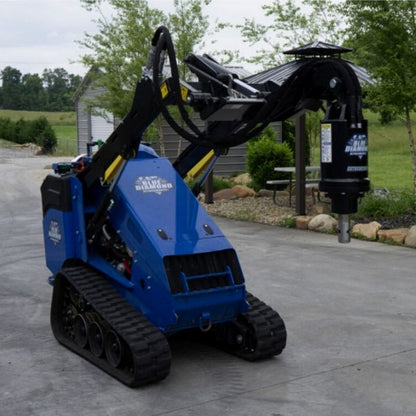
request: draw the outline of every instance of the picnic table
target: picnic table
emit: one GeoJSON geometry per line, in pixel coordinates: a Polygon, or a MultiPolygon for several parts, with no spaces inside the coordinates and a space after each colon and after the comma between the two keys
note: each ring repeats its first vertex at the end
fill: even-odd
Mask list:
{"type": "MultiPolygon", "coordinates": [[[[296,182],[293,180],[293,176],[296,172],[296,168],[293,166],[289,167],[275,167],[273,170],[277,172],[288,173],[290,178],[281,180],[269,180],[265,182],[269,185],[274,185],[273,192],[273,202],[277,205],[276,197],[277,185],[289,185],[289,206],[292,206],[291,202],[292,196],[292,185],[296,182]]],[[[307,178],[305,181],[305,188],[310,188],[318,186],[320,179],[319,177],[317,178],[307,178]]],[[[306,172],[320,172],[320,166],[306,166],[305,169],[306,172]]],[[[312,194],[315,203],[315,197],[313,193],[312,194]]],[[[318,194],[318,201],[319,199],[319,192],[318,194]]]]}

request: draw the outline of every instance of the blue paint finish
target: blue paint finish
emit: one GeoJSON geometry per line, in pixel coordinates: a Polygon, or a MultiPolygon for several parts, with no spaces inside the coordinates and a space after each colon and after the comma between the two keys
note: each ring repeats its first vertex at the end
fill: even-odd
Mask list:
{"type": "Polygon", "coordinates": [[[82,190],[82,185],[76,177],[71,177],[70,182],[72,201],[72,207],[71,211],[60,211],[56,209],[49,209],[46,213],[43,219],[44,241],[47,267],[55,274],[61,268],[64,261],[70,258],[79,258],[86,262],[88,258],[86,237],[82,190]]]}
{"type": "Polygon", "coordinates": [[[108,213],[108,221],[132,254],[131,275],[119,271],[87,243],[85,217],[94,213],[107,188],[98,184],[84,197],[82,193],[82,185],[75,175],[70,180],[72,206],[70,211],[48,210],[44,217],[43,225],[47,267],[56,274],[67,259],[78,258],[99,270],[110,279],[113,285],[126,300],[165,333],[172,333],[186,328],[199,327],[204,330],[212,324],[232,320],[247,309],[244,283],[235,284],[231,269],[228,265],[223,271],[182,274],[182,292],[172,294],[164,262],[166,256],[184,256],[216,252],[232,249],[231,245],[185,184],[167,159],[157,157],[151,153],[140,150],[136,159],[127,160],[113,190],[111,208],[108,213]],[[216,279],[224,278],[227,285],[206,289],[190,290],[193,280],[216,279]]]}
{"type": "MultiPolygon", "coordinates": [[[[163,261],[164,256],[178,256],[224,250],[232,247],[217,226],[199,203],[167,159],[162,158],[148,159],[137,159],[128,161],[114,189],[114,205],[110,213],[110,222],[133,253],[133,266],[132,281],[135,287],[131,293],[118,286],[119,291],[139,310],[151,321],[164,332],[174,332],[181,329],[199,326],[201,317],[209,315],[212,323],[222,322],[233,319],[240,313],[247,310],[244,285],[222,287],[172,296],[163,261]],[[206,231],[208,225],[212,233],[206,231]]],[[[231,274],[229,267],[224,273],[231,274]]],[[[187,277],[195,280],[199,276],[187,277]]]]}
{"type": "Polygon", "coordinates": [[[219,250],[231,247],[217,226],[199,203],[167,159],[159,158],[148,160],[132,160],[128,162],[116,187],[115,194],[129,207],[129,211],[140,229],[146,233],[161,256],[187,254],[208,251],[212,250],[215,242],[215,249],[219,250]],[[214,232],[211,236],[205,229],[203,225],[209,225],[214,232]],[[157,231],[162,230],[167,238],[163,239],[157,231]]]}

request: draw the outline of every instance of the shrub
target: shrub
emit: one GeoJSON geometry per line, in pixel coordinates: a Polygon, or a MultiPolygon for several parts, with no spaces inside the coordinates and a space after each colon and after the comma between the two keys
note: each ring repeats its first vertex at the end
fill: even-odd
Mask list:
{"type": "Polygon", "coordinates": [[[0,117],[0,139],[8,140],[11,141],[15,134],[15,123],[14,123],[8,118],[0,117]]]}
{"type": "Polygon", "coordinates": [[[391,192],[384,196],[379,196],[373,193],[366,194],[361,200],[358,206],[358,211],[356,215],[358,217],[390,217],[407,214],[411,215],[416,214],[415,202],[416,202],[412,192],[408,190],[401,190],[403,191],[391,192]]]}
{"type": "Polygon", "coordinates": [[[19,144],[27,143],[29,140],[30,131],[31,127],[31,122],[25,120],[21,118],[17,122],[16,120],[15,127],[14,136],[12,141],[19,144]]]}
{"type": "Polygon", "coordinates": [[[29,142],[34,143],[41,147],[43,153],[47,154],[53,152],[57,144],[57,140],[56,135],[52,127],[46,117],[43,116],[31,121],[20,119],[18,121],[14,122],[7,118],[0,118],[0,138],[20,144],[29,142]]]}
{"type": "Polygon", "coordinates": [[[46,117],[42,116],[31,122],[29,133],[30,141],[36,144],[41,147],[42,153],[47,154],[53,152],[57,144],[57,139],[55,133],[46,117]]]}
{"type": "MultiPolygon", "coordinates": [[[[225,189],[232,188],[233,184],[228,180],[220,177],[214,176],[213,179],[213,192],[216,192],[220,190],[225,189]]],[[[193,189],[194,186],[199,183],[199,180],[195,179],[193,179],[188,181],[187,180],[187,184],[190,189],[193,189]]]]}
{"type": "Polygon", "coordinates": [[[254,142],[248,143],[247,152],[247,169],[253,181],[253,186],[257,189],[259,189],[266,186],[266,181],[272,179],[285,179],[287,174],[276,172],[274,172],[274,168],[278,166],[293,166],[293,154],[289,147],[286,143],[279,144],[274,142],[274,140],[268,137],[263,137],[254,142]]]}

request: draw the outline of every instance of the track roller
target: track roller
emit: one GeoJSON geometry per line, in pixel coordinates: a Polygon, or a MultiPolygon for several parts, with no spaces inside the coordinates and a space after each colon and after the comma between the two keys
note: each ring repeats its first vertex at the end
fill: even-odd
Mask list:
{"type": "Polygon", "coordinates": [[[169,374],[171,357],[169,346],[165,336],[126,301],[118,293],[107,279],[97,271],[86,265],[77,263],[73,266],[64,268],[56,274],[52,300],[51,315],[51,326],[54,334],[59,342],[105,371],[109,374],[125,384],[132,387],[146,384],[164,379],[169,374]]]}
{"type": "Polygon", "coordinates": [[[222,324],[215,325],[212,330],[216,345],[232,354],[249,361],[255,361],[272,357],[278,355],[282,352],[286,345],[287,334],[284,322],[277,312],[260,300],[247,292],[247,301],[249,304],[249,310],[245,313],[240,315],[236,321],[222,324]]]}

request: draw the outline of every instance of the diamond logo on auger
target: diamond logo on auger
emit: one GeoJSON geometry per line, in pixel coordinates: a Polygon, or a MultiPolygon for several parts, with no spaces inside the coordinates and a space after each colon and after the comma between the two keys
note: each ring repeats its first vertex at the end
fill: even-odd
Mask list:
{"type": "Polygon", "coordinates": [[[364,156],[366,156],[368,149],[367,142],[367,138],[366,134],[354,134],[348,141],[345,148],[345,153],[347,153],[351,156],[357,156],[361,159],[364,156]]]}
{"type": "Polygon", "coordinates": [[[167,180],[163,178],[156,176],[141,176],[136,179],[135,184],[135,189],[140,192],[147,193],[155,193],[159,195],[165,192],[167,192],[173,189],[173,184],[167,180]]]}

